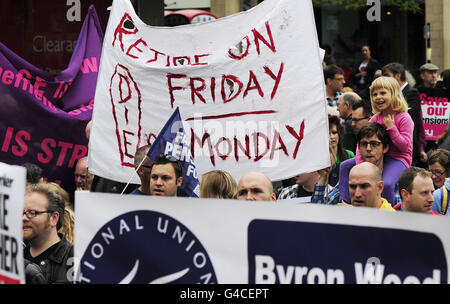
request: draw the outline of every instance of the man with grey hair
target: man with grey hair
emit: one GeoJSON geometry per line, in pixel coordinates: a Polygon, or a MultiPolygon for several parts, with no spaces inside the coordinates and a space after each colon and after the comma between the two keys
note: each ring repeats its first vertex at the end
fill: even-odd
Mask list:
{"type": "Polygon", "coordinates": [[[340,118],[343,120],[344,130],[344,135],[342,141],[344,149],[346,149],[355,152],[356,150],[356,135],[352,127],[352,107],[356,102],[361,101],[361,97],[357,94],[353,92],[346,92],[339,97],[337,105],[337,110],[338,108],[340,118]]]}
{"type": "Polygon", "coordinates": [[[363,162],[353,167],[350,172],[349,179],[349,189],[351,201],[353,206],[362,207],[366,207],[389,210],[390,211],[395,211],[387,200],[381,197],[384,186],[384,182],[382,180],[382,172],[377,166],[369,162],[363,162]]]}
{"type": "Polygon", "coordinates": [[[338,102],[337,104],[337,108],[339,112],[340,118],[344,120],[345,121],[350,120],[351,122],[352,108],[353,105],[356,101],[361,100],[361,97],[357,94],[353,92],[346,92],[339,96],[338,102]]]}
{"type": "Polygon", "coordinates": [[[88,165],[88,157],[86,156],[84,157],[79,159],[75,167],[74,175],[76,187],[76,190],[90,190],[94,176],[92,173],[89,173],[87,165],[88,165]]]}
{"type": "Polygon", "coordinates": [[[435,88],[438,78],[437,73],[439,69],[439,67],[431,63],[425,63],[427,64],[423,64],[420,68],[420,76],[423,81],[423,84],[419,87],[422,88],[435,88]]]}

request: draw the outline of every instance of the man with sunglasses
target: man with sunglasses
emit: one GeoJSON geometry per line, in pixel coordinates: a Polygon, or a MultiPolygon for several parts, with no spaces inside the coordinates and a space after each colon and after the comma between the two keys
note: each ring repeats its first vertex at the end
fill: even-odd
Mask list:
{"type": "Polygon", "coordinates": [[[181,186],[183,181],[181,164],[179,163],[177,159],[170,155],[160,154],[153,163],[150,176],[150,194],[158,196],[177,196],[177,189],[181,186]]]}
{"type": "Polygon", "coordinates": [[[73,258],[73,245],[66,240],[63,234],[57,232],[63,224],[64,218],[65,201],[56,188],[50,184],[42,183],[27,187],[25,196],[23,218],[23,240],[26,245],[24,252],[24,258],[40,266],[48,283],[72,283],[74,279],[69,276],[72,263],[69,259],[73,258]]]}
{"type": "MultiPolygon", "coordinates": [[[[385,155],[389,149],[390,137],[384,126],[376,123],[368,122],[360,130],[357,136],[357,142],[361,155],[363,161],[371,163],[378,167],[382,172],[382,180],[384,184],[381,196],[387,200],[391,205],[395,205],[402,200],[396,190],[396,186],[398,178],[405,168],[402,162],[385,155]]],[[[346,203],[350,203],[349,184],[349,175],[350,171],[356,164],[356,158],[351,158],[341,163],[340,170],[339,181],[340,201],[346,203]]]]}
{"type": "MultiPolygon", "coordinates": [[[[365,124],[368,123],[372,115],[372,110],[370,102],[369,102],[362,99],[357,101],[352,105],[352,116],[351,121],[352,121],[351,125],[354,133],[356,135],[365,124]]],[[[356,152],[356,147],[355,150],[356,152]]]]}
{"type": "Polygon", "coordinates": [[[147,154],[150,148],[150,145],[146,145],[139,148],[136,152],[134,158],[134,165],[136,172],[140,178],[141,182],[140,186],[131,192],[130,194],[137,195],[150,195],[150,177],[152,162],[147,156],[147,154]]]}

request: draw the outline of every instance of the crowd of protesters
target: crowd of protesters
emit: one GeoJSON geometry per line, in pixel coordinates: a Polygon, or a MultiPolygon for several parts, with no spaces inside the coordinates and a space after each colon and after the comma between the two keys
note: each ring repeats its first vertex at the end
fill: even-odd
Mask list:
{"type": "MultiPolygon", "coordinates": [[[[402,64],[393,63],[382,65],[372,56],[369,45],[361,48],[362,60],[347,77],[327,50],[323,65],[326,91],[326,105],[329,110],[329,149],[331,166],[314,172],[304,172],[295,177],[284,180],[281,187],[260,172],[247,172],[238,181],[225,170],[213,170],[200,176],[200,198],[206,198],[280,202],[301,198],[306,202],[346,207],[364,207],[377,208],[395,212],[409,211],[437,215],[449,215],[448,206],[450,183],[450,123],[434,144],[426,141],[422,116],[419,92],[414,86],[415,82],[402,64]]],[[[56,184],[42,182],[42,170],[34,164],[24,164],[27,170],[27,186],[23,217],[23,232],[25,267],[28,283],[71,283],[67,273],[71,265],[67,262],[73,255],[74,204],[69,193],[56,184]]],[[[135,169],[141,184],[132,186],[90,174],[87,164],[87,157],[78,160],[74,173],[76,189],[85,191],[119,193],[136,195],[177,196],[177,190],[183,182],[182,168],[177,159],[170,155],[160,155],[153,161],[146,156],[150,146],[138,148],[135,155],[135,169]]],[[[436,75],[439,68],[431,63],[420,66],[421,88],[449,88],[450,76],[449,70],[442,71],[441,79],[436,75]]],[[[90,123],[86,126],[86,136],[89,140],[90,123]]]]}

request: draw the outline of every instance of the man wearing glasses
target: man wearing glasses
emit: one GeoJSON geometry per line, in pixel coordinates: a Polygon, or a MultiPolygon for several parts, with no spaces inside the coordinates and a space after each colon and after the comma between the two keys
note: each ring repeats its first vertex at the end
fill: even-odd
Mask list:
{"type": "Polygon", "coordinates": [[[68,260],[73,257],[73,245],[68,242],[62,234],[57,232],[62,225],[64,220],[64,212],[65,204],[64,200],[55,187],[49,184],[39,183],[28,187],[25,196],[23,218],[23,240],[26,245],[24,252],[24,258],[40,266],[48,283],[73,283],[73,278],[68,277],[72,263],[68,263],[68,260]]]}
{"type": "Polygon", "coordinates": [[[324,78],[326,86],[326,95],[328,106],[335,108],[337,108],[337,102],[339,97],[342,93],[341,91],[345,83],[344,72],[341,68],[334,64],[327,66],[324,70],[324,78]]]}
{"type": "MultiPolygon", "coordinates": [[[[379,168],[382,172],[382,180],[384,184],[383,190],[381,196],[387,200],[391,205],[395,205],[402,200],[396,190],[396,186],[398,178],[405,168],[401,161],[385,156],[389,149],[390,137],[384,126],[376,123],[369,122],[362,127],[357,136],[357,142],[361,155],[363,161],[371,163],[379,168]]],[[[340,169],[339,182],[340,200],[350,204],[349,183],[349,175],[350,171],[356,164],[356,158],[351,158],[341,163],[340,169]]]]}
{"type": "Polygon", "coordinates": [[[137,173],[141,181],[141,185],[129,194],[138,195],[150,195],[150,177],[152,162],[147,156],[147,154],[150,148],[150,145],[146,145],[139,148],[136,152],[134,158],[134,166],[137,173]]]}
{"type": "Polygon", "coordinates": [[[158,196],[177,196],[177,189],[181,186],[183,181],[181,164],[179,163],[177,159],[170,155],[160,154],[153,163],[151,171],[150,180],[150,194],[158,196]]]}
{"type": "Polygon", "coordinates": [[[352,123],[352,127],[355,134],[357,134],[364,125],[369,122],[369,120],[373,114],[372,113],[372,109],[370,103],[365,101],[361,99],[361,100],[356,101],[352,106],[352,117],[351,119],[352,123]]]}

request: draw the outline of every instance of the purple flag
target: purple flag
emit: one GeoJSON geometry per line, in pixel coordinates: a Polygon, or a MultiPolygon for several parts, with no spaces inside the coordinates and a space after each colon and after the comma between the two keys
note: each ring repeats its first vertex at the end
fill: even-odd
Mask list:
{"type": "Polygon", "coordinates": [[[0,43],[0,98],[1,102],[0,121],[0,161],[10,164],[22,164],[26,162],[34,163],[42,168],[44,176],[48,181],[53,181],[60,184],[64,189],[71,191],[75,189],[73,171],[77,160],[87,154],[87,140],[85,136],[85,125],[91,119],[103,37],[101,27],[95,9],[91,6],[85,19],[68,67],[58,75],[54,76],[32,65],[0,43]]]}

